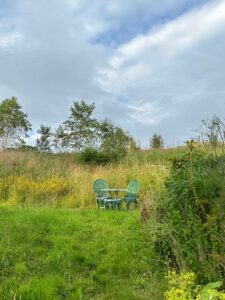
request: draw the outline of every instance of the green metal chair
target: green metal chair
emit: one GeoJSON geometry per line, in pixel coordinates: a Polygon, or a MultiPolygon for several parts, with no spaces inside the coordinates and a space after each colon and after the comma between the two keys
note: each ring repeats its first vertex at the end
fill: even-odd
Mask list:
{"type": "Polygon", "coordinates": [[[104,180],[100,179],[98,179],[94,181],[93,185],[93,189],[96,194],[96,200],[98,207],[104,207],[105,209],[106,204],[108,201],[105,202],[105,200],[108,200],[112,199],[112,198],[109,193],[110,192],[100,190],[103,189],[108,189],[109,187],[108,183],[104,180]]]}
{"type": "Polygon", "coordinates": [[[138,199],[137,195],[140,190],[140,182],[137,180],[131,180],[128,185],[127,188],[127,194],[125,195],[123,199],[126,203],[127,207],[127,209],[129,209],[131,204],[133,204],[137,205],[138,203],[138,199]]]}

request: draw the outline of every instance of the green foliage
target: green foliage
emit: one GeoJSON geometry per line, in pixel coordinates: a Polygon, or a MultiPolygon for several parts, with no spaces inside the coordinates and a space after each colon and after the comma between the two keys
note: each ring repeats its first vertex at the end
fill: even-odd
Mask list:
{"type": "Polygon", "coordinates": [[[191,300],[195,299],[200,300],[221,300],[225,299],[225,293],[218,291],[222,284],[221,282],[217,282],[209,283],[205,286],[197,285],[196,282],[196,275],[192,272],[183,272],[180,274],[176,274],[173,270],[167,274],[167,277],[169,290],[165,292],[165,300],[191,300]]]}
{"type": "Polygon", "coordinates": [[[151,148],[156,149],[163,148],[164,146],[164,142],[162,137],[159,133],[159,135],[157,134],[153,134],[153,135],[150,141],[151,148]]]}
{"type": "Polygon", "coordinates": [[[127,154],[128,150],[136,149],[135,146],[136,145],[134,140],[131,136],[124,132],[122,128],[116,126],[109,120],[105,120],[102,122],[98,122],[96,119],[96,137],[98,141],[95,148],[93,147],[87,147],[82,151],[78,157],[78,161],[81,163],[92,164],[105,164],[109,162],[117,162],[127,154]]]}
{"type": "Polygon", "coordinates": [[[37,132],[40,136],[36,141],[36,145],[39,151],[48,152],[50,152],[51,151],[52,137],[51,127],[50,126],[46,126],[42,124],[37,132]]]}
{"type": "Polygon", "coordinates": [[[55,131],[53,135],[53,139],[52,144],[56,152],[64,152],[66,151],[68,146],[67,135],[65,129],[66,128],[62,125],[59,125],[57,129],[55,131]]]}
{"type": "Polygon", "coordinates": [[[110,155],[103,152],[96,150],[98,149],[92,148],[87,148],[80,153],[79,152],[78,158],[78,162],[82,164],[91,164],[102,165],[107,164],[110,160],[110,155]]]}
{"type": "Polygon", "coordinates": [[[156,244],[157,251],[161,254],[164,260],[168,260],[169,265],[178,270],[187,269],[195,272],[201,282],[207,282],[224,278],[225,266],[225,241],[224,236],[225,214],[225,184],[225,171],[224,167],[225,161],[225,156],[216,157],[211,155],[206,155],[198,151],[195,151],[174,160],[171,173],[166,182],[166,187],[167,191],[159,206],[161,227],[156,244]]]}
{"type": "Polygon", "coordinates": [[[194,292],[196,276],[193,272],[177,274],[173,271],[167,273],[168,286],[169,290],[165,293],[165,299],[168,300],[190,300],[195,299],[195,292],[194,292]]]}
{"type": "Polygon", "coordinates": [[[22,106],[18,103],[17,98],[13,97],[11,99],[7,99],[3,100],[0,104],[0,148],[4,150],[8,147],[15,147],[19,143],[25,138],[28,137],[27,133],[31,129],[31,125],[27,119],[27,115],[22,110],[22,106]]]}
{"type": "Polygon", "coordinates": [[[84,210],[76,211],[72,210],[4,208],[0,207],[0,269],[1,273],[0,288],[0,300],[7,300],[11,299],[20,300],[61,300],[65,299],[72,300],[81,299],[85,300],[92,299],[117,299],[142,300],[153,299],[150,293],[163,293],[160,289],[156,291],[157,276],[153,277],[151,272],[152,260],[152,245],[151,240],[146,233],[146,229],[140,224],[138,212],[127,213],[123,212],[117,213],[109,211],[84,210]]]}
{"type": "Polygon", "coordinates": [[[66,133],[67,139],[67,143],[70,148],[74,150],[80,151],[87,147],[93,146],[95,144],[97,137],[96,138],[97,128],[98,124],[95,118],[91,117],[95,108],[95,103],[87,104],[83,101],[77,101],[72,104],[74,105],[70,108],[71,114],[68,120],[64,122],[66,133]]]}
{"type": "Polygon", "coordinates": [[[101,138],[100,150],[108,154],[111,160],[117,161],[122,158],[126,155],[128,151],[129,145],[133,145],[131,146],[134,147],[135,143],[132,137],[128,134],[121,128],[114,125],[111,121],[107,120],[103,121],[100,126],[101,138]]]}

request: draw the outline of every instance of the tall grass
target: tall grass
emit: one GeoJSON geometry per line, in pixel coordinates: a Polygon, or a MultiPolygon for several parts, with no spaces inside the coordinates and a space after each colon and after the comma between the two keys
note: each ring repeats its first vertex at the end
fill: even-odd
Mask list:
{"type": "Polygon", "coordinates": [[[95,196],[92,187],[94,180],[101,178],[107,180],[111,188],[125,188],[131,179],[138,179],[141,183],[141,189],[140,198],[144,199],[147,194],[152,191],[158,191],[162,188],[164,179],[168,172],[168,162],[160,160],[154,157],[150,159],[148,155],[144,161],[141,160],[133,154],[127,157],[123,162],[101,166],[90,165],[84,166],[77,163],[75,154],[62,154],[58,155],[45,153],[19,152],[14,152],[0,152],[0,201],[6,204],[13,204],[27,206],[42,206],[63,207],[74,208],[95,206],[95,196]]]}

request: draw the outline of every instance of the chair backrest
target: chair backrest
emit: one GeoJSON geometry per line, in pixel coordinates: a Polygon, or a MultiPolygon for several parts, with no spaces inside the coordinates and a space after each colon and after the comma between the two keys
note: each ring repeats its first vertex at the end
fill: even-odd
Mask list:
{"type": "Polygon", "coordinates": [[[140,182],[137,180],[131,180],[128,185],[127,190],[128,193],[133,194],[137,194],[139,192],[140,188],[140,182]]]}
{"type": "Polygon", "coordinates": [[[108,195],[109,193],[106,191],[101,191],[101,189],[108,189],[109,187],[108,183],[104,180],[102,179],[98,179],[94,181],[93,185],[93,189],[95,193],[96,193],[98,197],[103,197],[108,195]]]}

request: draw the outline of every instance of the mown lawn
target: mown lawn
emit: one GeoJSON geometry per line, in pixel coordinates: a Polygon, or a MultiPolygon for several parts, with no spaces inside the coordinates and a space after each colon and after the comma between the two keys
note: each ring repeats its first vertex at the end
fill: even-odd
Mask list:
{"type": "Polygon", "coordinates": [[[11,300],[83,299],[161,299],[159,283],[160,273],[152,272],[152,266],[156,264],[154,260],[151,238],[148,234],[146,227],[141,224],[138,211],[126,212],[87,210],[76,211],[44,208],[38,209],[12,208],[0,207],[0,300],[11,300]]]}

